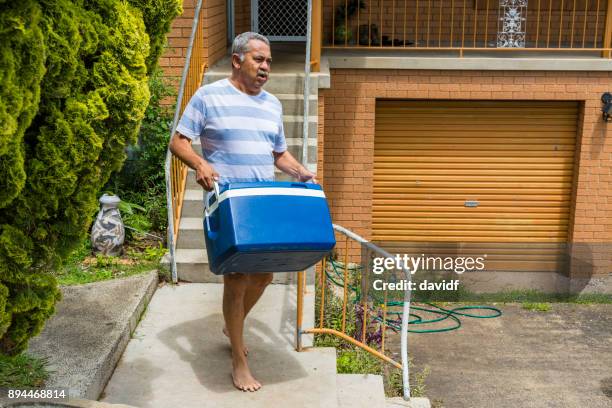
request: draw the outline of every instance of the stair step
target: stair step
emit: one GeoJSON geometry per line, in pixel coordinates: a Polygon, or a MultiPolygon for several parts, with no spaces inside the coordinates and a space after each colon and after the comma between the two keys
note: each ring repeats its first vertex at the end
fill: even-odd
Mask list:
{"type": "MultiPolygon", "coordinates": [[[[304,101],[304,96],[302,92],[298,94],[274,94],[280,101],[283,107],[283,113],[286,115],[303,115],[304,101]]],[[[318,111],[318,102],[317,104],[318,95],[309,95],[309,115],[316,115],[318,111]]]]}
{"type": "Polygon", "coordinates": [[[177,248],[184,249],[205,249],[204,231],[202,218],[192,217],[182,217],[179,226],[179,232],[177,244],[177,248]]]}
{"type": "MultiPolygon", "coordinates": [[[[177,273],[179,280],[187,282],[200,283],[223,283],[223,277],[212,273],[209,266],[207,254],[205,248],[193,249],[177,248],[175,253],[177,266],[177,273]]],[[[273,283],[278,284],[295,284],[298,274],[295,272],[277,272],[273,274],[273,283]]],[[[306,271],[306,284],[313,284],[315,273],[313,266],[306,271]]]]}
{"type": "MultiPolygon", "coordinates": [[[[301,139],[303,135],[303,120],[301,119],[294,121],[285,121],[283,124],[285,136],[286,139],[295,138],[301,139]]],[[[318,122],[310,121],[309,122],[308,137],[313,140],[317,140],[317,134],[318,122]]]]}
{"type": "Polygon", "coordinates": [[[201,188],[188,189],[185,191],[181,217],[186,217],[190,218],[197,217],[202,217],[204,209],[204,190],[200,187],[201,188]]]}
{"type": "Polygon", "coordinates": [[[338,374],[336,378],[338,401],[338,408],[385,408],[385,396],[382,376],[378,375],[358,374],[338,374]]]}
{"type": "Polygon", "coordinates": [[[175,252],[177,267],[177,272],[179,280],[188,282],[207,283],[223,283],[223,277],[213,274],[210,270],[207,255],[205,249],[189,249],[177,248],[175,252]]]}

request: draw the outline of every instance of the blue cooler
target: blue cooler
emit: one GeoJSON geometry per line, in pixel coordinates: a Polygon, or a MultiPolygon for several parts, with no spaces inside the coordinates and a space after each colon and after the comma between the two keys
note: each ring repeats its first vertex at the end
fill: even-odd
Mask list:
{"type": "Polygon", "coordinates": [[[232,183],[219,190],[216,184],[214,193],[207,196],[205,204],[204,231],[210,269],[218,275],[236,272],[243,273],[301,271],[315,264],[335,247],[335,239],[329,210],[325,196],[320,186],[315,184],[291,182],[258,182],[256,183],[232,183]]]}

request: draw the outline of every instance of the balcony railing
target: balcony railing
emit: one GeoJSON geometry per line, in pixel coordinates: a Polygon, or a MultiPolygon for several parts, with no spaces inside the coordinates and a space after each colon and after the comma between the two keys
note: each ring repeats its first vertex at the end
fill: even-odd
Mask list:
{"type": "Polygon", "coordinates": [[[373,50],[458,51],[461,57],[466,52],[496,52],[519,51],[542,52],[552,51],[601,53],[601,57],[610,58],[612,31],[612,0],[321,0],[322,38],[323,48],[330,49],[373,50]]]}

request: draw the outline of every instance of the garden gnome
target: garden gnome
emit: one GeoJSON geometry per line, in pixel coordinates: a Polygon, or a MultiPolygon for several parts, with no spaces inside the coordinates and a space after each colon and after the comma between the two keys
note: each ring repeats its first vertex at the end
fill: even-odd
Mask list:
{"type": "Polygon", "coordinates": [[[104,255],[115,256],[121,253],[125,235],[124,227],[118,207],[120,200],[118,196],[104,194],[100,199],[101,207],[91,231],[91,240],[93,251],[104,255]]]}

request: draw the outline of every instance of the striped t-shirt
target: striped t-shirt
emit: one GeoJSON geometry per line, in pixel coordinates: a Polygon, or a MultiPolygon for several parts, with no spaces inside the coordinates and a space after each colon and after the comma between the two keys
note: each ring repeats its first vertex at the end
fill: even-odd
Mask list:
{"type": "Polygon", "coordinates": [[[239,90],[226,78],[199,88],[191,99],[186,107],[177,127],[177,131],[190,139],[201,138],[203,156],[220,175],[219,183],[269,181],[274,181],[274,159],[273,152],[283,153],[287,148],[283,128],[281,103],[275,96],[263,90],[254,97],[239,90]]]}

